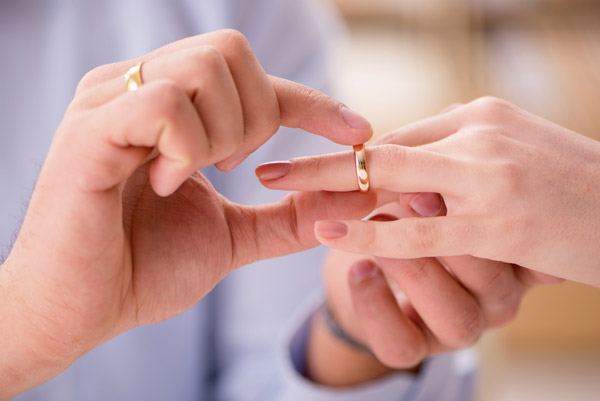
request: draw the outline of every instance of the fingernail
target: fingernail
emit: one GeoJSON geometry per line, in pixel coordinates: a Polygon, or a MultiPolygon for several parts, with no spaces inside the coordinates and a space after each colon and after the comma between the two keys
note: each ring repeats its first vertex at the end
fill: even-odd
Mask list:
{"type": "Polygon", "coordinates": [[[374,277],[377,272],[376,268],[372,261],[368,260],[361,260],[354,263],[351,268],[351,273],[355,283],[360,283],[370,278],[374,277]]]}
{"type": "Polygon", "coordinates": [[[285,176],[291,171],[292,163],[288,161],[281,161],[279,162],[274,162],[266,163],[261,165],[256,168],[255,173],[259,179],[265,181],[269,180],[273,180],[281,178],[285,176]]]}
{"type": "Polygon", "coordinates": [[[385,222],[394,221],[398,220],[398,218],[394,216],[386,214],[377,214],[368,219],[371,221],[385,222]]]}
{"type": "Polygon", "coordinates": [[[414,198],[409,202],[409,206],[419,215],[425,217],[432,217],[437,216],[440,212],[442,208],[442,200],[440,195],[436,193],[421,193],[414,198]]]}
{"type": "Polygon", "coordinates": [[[315,230],[317,235],[323,238],[328,238],[332,239],[344,237],[347,233],[348,229],[347,225],[344,223],[332,221],[320,221],[315,224],[315,230]]]}
{"type": "Polygon", "coordinates": [[[234,169],[240,165],[247,157],[249,155],[245,155],[241,157],[231,157],[220,162],[216,164],[216,167],[224,171],[230,171],[234,169]]]}
{"type": "Polygon", "coordinates": [[[340,111],[342,117],[349,128],[356,129],[366,130],[371,128],[371,124],[364,117],[345,106],[341,106],[340,111]]]}

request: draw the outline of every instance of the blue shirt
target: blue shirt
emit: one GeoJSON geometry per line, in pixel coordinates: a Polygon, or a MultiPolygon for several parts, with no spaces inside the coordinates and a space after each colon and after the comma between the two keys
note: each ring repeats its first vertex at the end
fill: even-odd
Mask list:
{"type": "MultiPolygon", "coordinates": [[[[58,377],[18,397],[19,401],[190,400],[266,401],[271,400],[467,400],[471,397],[473,365],[458,353],[429,359],[419,376],[398,373],[360,387],[334,390],[313,384],[298,374],[297,364],[301,363],[311,314],[321,301],[320,273],[323,248],[258,263],[234,272],[206,298],[182,315],[159,324],[136,328],[91,351],[58,377]]],[[[234,28],[244,32],[268,73],[288,78],[327,91],[327,66],[328,44],[339,29],[336,21],[322,3],[297,0],[21,0],[0,2],[0,185],[0,247],[8,252],[54,132],[83,74],[98,65],[139,56],[169,42],[188,36],[223,28],[234,28]]],[[[226,174],[208,168],[205,173],[219,191],[232,200],[241,203],[263,203],[277,200],[282,194],[262,188],[254,177],[253,168],[261,162],[337,150],[335,146],[323,139],[297,131],[282,129],[272,140],[233,172],[226,174]]]]}

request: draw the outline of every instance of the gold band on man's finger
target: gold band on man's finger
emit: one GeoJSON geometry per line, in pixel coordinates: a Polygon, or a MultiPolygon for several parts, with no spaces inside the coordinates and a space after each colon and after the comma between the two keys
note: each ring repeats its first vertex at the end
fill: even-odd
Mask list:
{"type": "Polygon", "coordinates": [[[141,74],[141,69],[143,62],[139,62],[133,66],[124,74],[124,79],[125,77],[127,91],[134,91],[143,85],[143,82],[141,74]]]}
{"type": "Polygon", "coordinates": [[[364,143],[360,145],[355,145],[353,146],[355,158],[356,171],[358,183],[359,188],[360,192],[365,193],[369,191],[370,186],[369,177],[367,169],[367,165],[365,148],[364,143]]]}

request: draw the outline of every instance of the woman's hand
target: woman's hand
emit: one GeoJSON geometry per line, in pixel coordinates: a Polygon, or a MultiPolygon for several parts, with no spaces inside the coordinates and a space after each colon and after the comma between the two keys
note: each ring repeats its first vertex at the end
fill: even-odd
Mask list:
{"type": "MultiPolygon", "coordinates": [[[[368,347],[371,353],[357,349],[334,335],[325,322],[324,314],[315,318],[308,347],[307,370],[310,378],[325,385],[352,386],[389,374],[393,369],[413,370],[429,356],[469,346],[474,343],[485,330],[504,325],[513,319],[527,290],[534,285],[561,282],[555,278],[509,264],[467,256],[437,258],[407,259],[365,258],[359,255],[333,250],[325,265],[324,278],[328,305],[338,323],[351,338],[368,347]]],[[[376,210],[370,221],[386,222],[419,216],[403,198],[376,210]]],[[[432,217],[446,212],[438,194],[424,194],[419,201],[420,211],[432,217]]]]}
{"type": "MultiPolygon", "coordinates": [[[[408,258],[469,255],[519,265],[555,276],[599,286],[600,277],[600,144],[524,111],[506,102],[492,98],[483,98],[438,116],[405,127],[380,139],[367,153],[372,188],[377,189],[382,203],[399,195],[418,197],[407,193],[432,192],[441,194],[447,209],[446,216],[402,219],[394,222],[331,221],[316,224],[316,234],[323,244],[342,250],[391,258],[408,258]]],[[[347,153],[294,160],[287,176],[274,180],[263,180],[263,184],[274,189],[350,191],[357,188],[352,154],[347,153]]],[[[261,166],[257,171],[259,177],[273,166],[261,166]]]]}
{"type": "Polygon", "coordinates": [[[213,163],[229,171],[273,135],[280,125],[302,128],[349,146],[369,139],[372,131],[368,122],[333,99],[301,85],[265,75],[243,35],[233,31],[222,31],[178,41],[136,60],[99,67],[83,79],[58,131],[42,170],[18,239],[0,274],[0,399],[5,399],[52,377],[86,352],[129,328],[165,320],[190,308],[232,270],[254,261],[298,251],[317,245],[313,232],[314,220],[365,216],[372,209],[376,200],[355,194],[293,193],[275,204],[248,208],[230,202],[218,194],[198,170],[213,163]],[[123,74],[141,60],[144,84],[137,91],[127,92],[123,74]]]}

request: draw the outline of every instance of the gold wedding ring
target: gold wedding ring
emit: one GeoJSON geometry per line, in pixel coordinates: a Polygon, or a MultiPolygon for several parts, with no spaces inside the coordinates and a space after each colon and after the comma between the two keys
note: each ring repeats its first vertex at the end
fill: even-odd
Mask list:
{"type": "Polygon", "coordinates": [[[131,67],[124,75],[127,91],[134,91],[141,87],[143,83],[141,73],[142,62],[140,62],[131,67]]]}
{"type": "Polygon", "coordinates": [[[365,193],[369,191],[370,186],[369,177],[367,169],[366,155],[365,148],[364,144],[360,145],[355,145],[353,146],[355,158],[356,171],[359,189],[361,193],[365,193]]]}

